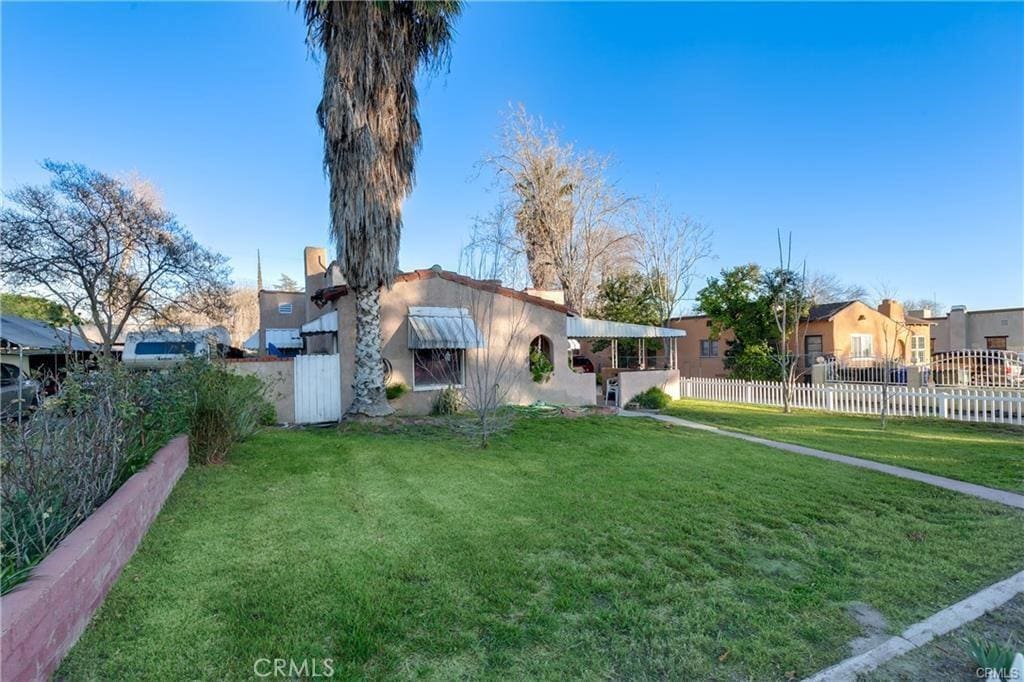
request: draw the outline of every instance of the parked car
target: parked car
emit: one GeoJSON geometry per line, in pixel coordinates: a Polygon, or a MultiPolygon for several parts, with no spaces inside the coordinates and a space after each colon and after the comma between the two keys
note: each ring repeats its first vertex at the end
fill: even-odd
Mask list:
{"type": "Polygon", "coordinates": [[[12,418],[38,404],[39,383],[24,374],[19,366],[6,363],[0,363],[0,414],[5,418],[12,418]]]}
{"type": "Polygon", "coordinates": [[[572,366],[573,370],[579,373],[595,373],[595,368],[591,360],[584,356],[572,356],[572,366]]]}

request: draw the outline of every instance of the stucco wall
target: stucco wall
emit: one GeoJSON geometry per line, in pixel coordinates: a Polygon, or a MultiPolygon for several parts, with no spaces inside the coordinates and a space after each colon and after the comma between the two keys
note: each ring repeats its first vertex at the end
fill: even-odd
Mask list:
{"type": "Polygon", "coordinates": [[[188,438],[181,435],[156,452],[148,466],[127,481],[35,567],[28,581],[0,598],[0,648],[3,652],[0,676],[4,681],[47,680],[78,639],[139,544],[188,463],[188,438]]]}
{"type": "Polygon", "coordinates": [[[720,378],[728,375],[723,363],[724,353],[728,347],[727,342],[733,340],[734,336],[730,330],[726,330],[718,339],[718,355],[714,357],[701,357],[700,352],[700,340],[711,340],[712,336],[707,317],[684,317],[671,320],[667,323],[667,327],[685,330],[687,336],[677,339],[678,358],[677,363],[680,376],[720,378]]]}
{"type": "Polygon", "coordinates": [[[925,358],[930,357],[930,329],[928,325],[909,325],[903,326],[861,302],[856,302],[837,313],[831,321],[817,321],[807,325],[806,335],[818,334],[822,335],[824,352],[842,356],[850,355],[852,348],[851,334],[870,334],[873,339],[873,354],[878,357],[885,355],[901,357],[905,361],[911,361],[911,335],[925,336],[925,358]],[[903,352],[894,352],[895,349],[903,352]]]}
{"type": "Polygon", "coordinates": [[[238,374],[258,376],[267,386],[267,397],[274,404],[278,423],[293,423],[295,419],[294,400],[294,366],[291,359],[265,359],[256,360],[236,360],[228,361],[227,366],[229,370],[238,374]]]}
{"type": "Polygon", "coordinates": [[[987,348],[986,337],[1007,336],[1007,350],[1024,352],[1024,308],[972,311],[953,309],[946,317],[930,319],[932,328],[931,335],[935,340],[933,352],[968,349],[983,349],[987,348]]]}
{"type": "Polygon", "coordinates": [[[635,396],[653,387],[659,388],[667,393],[674,399],[678,399],[680,395],[680,376],[678,370],[672,369],[668,370],[650,370],[634,371],[626,370],[619,373],[620,388],[621,394],[619,405],[624,406],[635,396]]]}
{"type": "Polygon", "coordinates": [[[306,292],[291,292],[267,290],[260,290],[259,295],[260,323],[259,334],[259,351],[260,357],[266,355],[266,329],[298,329],[306,321],[306,292]],[[292,310],[291,314],[280,314],[278,306],[284,303],[292,303],[292,310]]]}
{"type": "MultiPolygon", "coordinates": [[[[474,377],[482,377],[487,365],[493,368],[508,346],[507,402],[519,404],[531,403],[537,400],[570,405],[591,405],[595,403],[596,389],[593,375],[579,375],[569,368],[565,313],[474,288],[439,277],[397,282],[390,291],[381,292],[383,356],[392,366],[392,383],[403,383],[413,390],[391,404],[399,414],[427,414],[438,390],[414,390],[414,354],[408,347],[408,306],[468,307],[487,343],[486,349],[466,350],[467,391],[473,391],[474,377]],[[551,341],[554,371],[549,382],[542,384],[533,382],[529,369],[529,345],[532,339],[542,333],[551,341]]],[[[350,294],[337,300],[341,321],[339,336],[343,412],[351,405],[355,338],[354,324],[343,322],[354,319],[354,297],[350,294]]]]}

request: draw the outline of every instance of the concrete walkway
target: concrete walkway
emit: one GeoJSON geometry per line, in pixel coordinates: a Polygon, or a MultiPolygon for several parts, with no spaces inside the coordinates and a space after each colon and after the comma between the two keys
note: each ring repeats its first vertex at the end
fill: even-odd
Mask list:
{"type": "Polygon", "coordinates": [[[743,433],[721,429],[717,427],[666,415],[633,411],[621,409],[619,415],[629,417],[645,417],[672,424],[734,438],[794,453],[832,461],[875,471],[927,484],[1017,508],[1024,509],[1024,495],[978,485],[905,468],[850,456],[837,454],[803,446],[780,442],[743,433]]]}

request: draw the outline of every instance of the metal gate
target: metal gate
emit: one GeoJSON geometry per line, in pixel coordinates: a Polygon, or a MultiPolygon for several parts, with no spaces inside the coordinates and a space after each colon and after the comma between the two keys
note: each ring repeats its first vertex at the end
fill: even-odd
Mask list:
{"type": "Polygon", "coordinates": [[[299,355],[294,358],[294,386],[295,420],[297,424],[337,421],[341,418],[341,404],[340,361],[338,353],[328,355],[299,355]]]}

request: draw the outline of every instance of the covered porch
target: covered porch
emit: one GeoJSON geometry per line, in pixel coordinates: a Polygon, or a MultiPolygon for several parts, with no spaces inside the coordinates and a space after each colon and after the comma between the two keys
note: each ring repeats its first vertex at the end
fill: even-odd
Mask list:
{"type": "Polygon", "coordinates": [[[571,352],[580,352],[582,341],[591,344],[600,341],[606,341],[610,350],[609,364],[594,367],[600,378],[597,398],[599,403],[624,406],[635,396],[653,387],[660,388],[674,398],[679,398],[679,381],[677,340],[686,335],[684,330],[648,325],[619,322],[571,316],[567,318],[567,335],[571,352]],[[622,340],[635,341],[636,354],[626,362],[621,362],[619,345],[622,340]],[[660,354],[650,353],[655,343],[661,350],[660,354]]]}

